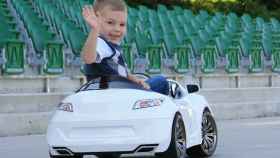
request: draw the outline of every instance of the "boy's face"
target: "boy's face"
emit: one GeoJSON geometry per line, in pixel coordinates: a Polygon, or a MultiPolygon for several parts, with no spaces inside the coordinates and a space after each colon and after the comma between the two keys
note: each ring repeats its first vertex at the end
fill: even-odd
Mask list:
{"type": "Polygon", "coordinates": [[[119,44],[124,36],[126,32],[127,17],[127,13],[124,11],[116,11],[112,10],[110,6],[105,6],[100,12],[100,16],[99,16],[101,24],[100,33],[103,36],[108,40],[116,44],[119,44]]]}

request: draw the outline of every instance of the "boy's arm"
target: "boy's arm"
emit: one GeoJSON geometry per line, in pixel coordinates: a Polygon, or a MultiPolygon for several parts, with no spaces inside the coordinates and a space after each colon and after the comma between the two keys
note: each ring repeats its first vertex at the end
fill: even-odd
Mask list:
{"type": "Polygon", "coordinates": [[[91,31],[84,45],[82,52],[82,56],[85,63],[88,64],[94,63],[96,60],[96,48],[97,42],[98,32],[94,30],[91,30],[91,31]]]}
{"type": "Polygon", "coordinates": [[[133,75],[129,73],[128,74],[128,78],[127,76],[128,80],[129,80],[133,82],[141,85],[146,89],[150,89],[150,86],[144,81],[146,80],[140,79],[139,79],[133,75]]]}
{"type": "Polygon", "coordinates": [[[92,6],[87,6],[83,7],[83,16],[85,21],[89,24],[92,29],[86,41],[82,50],[82,56],[85,63],[88,64],[94,63],[96,60],[96,52],[97,38],[99,34],[100,27],[99,20],[100,20],[97,16],[93,9],[92,6]]]}

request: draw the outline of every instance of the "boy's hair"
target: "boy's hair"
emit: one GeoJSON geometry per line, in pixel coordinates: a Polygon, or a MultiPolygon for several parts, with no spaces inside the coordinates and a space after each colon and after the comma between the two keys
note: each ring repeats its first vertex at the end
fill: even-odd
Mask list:
{"type": "Polygon", "coordinates": [[[93,3],[93,7],[95,11],[99,11],[103,9],[105,8],[103,7],[110,6],[112,10],[117,11],[127,11],[127,7],[125,2],[122,0],[95,0],[94,5],[93,3]]]}

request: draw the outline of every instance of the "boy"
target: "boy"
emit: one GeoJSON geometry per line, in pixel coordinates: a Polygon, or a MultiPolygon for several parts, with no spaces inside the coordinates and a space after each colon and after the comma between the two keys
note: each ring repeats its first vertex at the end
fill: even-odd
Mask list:
{"type": "MultiPolygon", "coordinates": [[[[104,74],[109,75],[119,75],[128,79],[134,82],[143,86],[144,88],[148,89],[151,87],[143,80],[137,78],[128,72],[127,67],[125,63],[121,52],[120,43],[126,32],[127,14],[127,8],[125,2],[122,0],[95,0],[93,8],[90,6],[85,6],[83,9],[83,16],[85,20],[89,25],[92,29],[85,43],[83,50],[83,59],[85,63],[85,73],[88,81],[92,80],[97,75],[95,74],[102,75],[104,74]]],[[[161,81],[167,82],[163,77],[159,79],[152,79],[150,83],[161,81]]],[[[169,87],[165,87],[165,91],[169,87]]]]}

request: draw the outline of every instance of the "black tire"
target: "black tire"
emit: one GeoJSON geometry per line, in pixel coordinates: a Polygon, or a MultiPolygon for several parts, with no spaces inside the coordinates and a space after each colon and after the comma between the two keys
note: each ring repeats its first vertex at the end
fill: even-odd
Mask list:
{"type": "Polygon", "coordinates": [[[105,154],[97,154],[96,156],[99,158],[120,158],[121,155],[119,154],[103,153],[105,154]]]}
{"type": "Polygon", "coordinates": [[[192,158],[197,158],[208,157],[214,154],[215,151],[217,146],[218,140],[218,132],[215,120],[211,113],[209,111],[205,111],[203,114],[202,125],[202,143],[199,145],[192,147],[187,150],[188,155],[192,158]]]}
{"type": "Polygon", "coordinates": [[[169,147],[166,152],[160,153],[156,153],[156,157],[161,158],[185,158],[186,156],[186,134],[184,122],[181,115],[180,114],[176,114],[176,115],[173,122],[172,129],[171,141],[169,147]]]}

